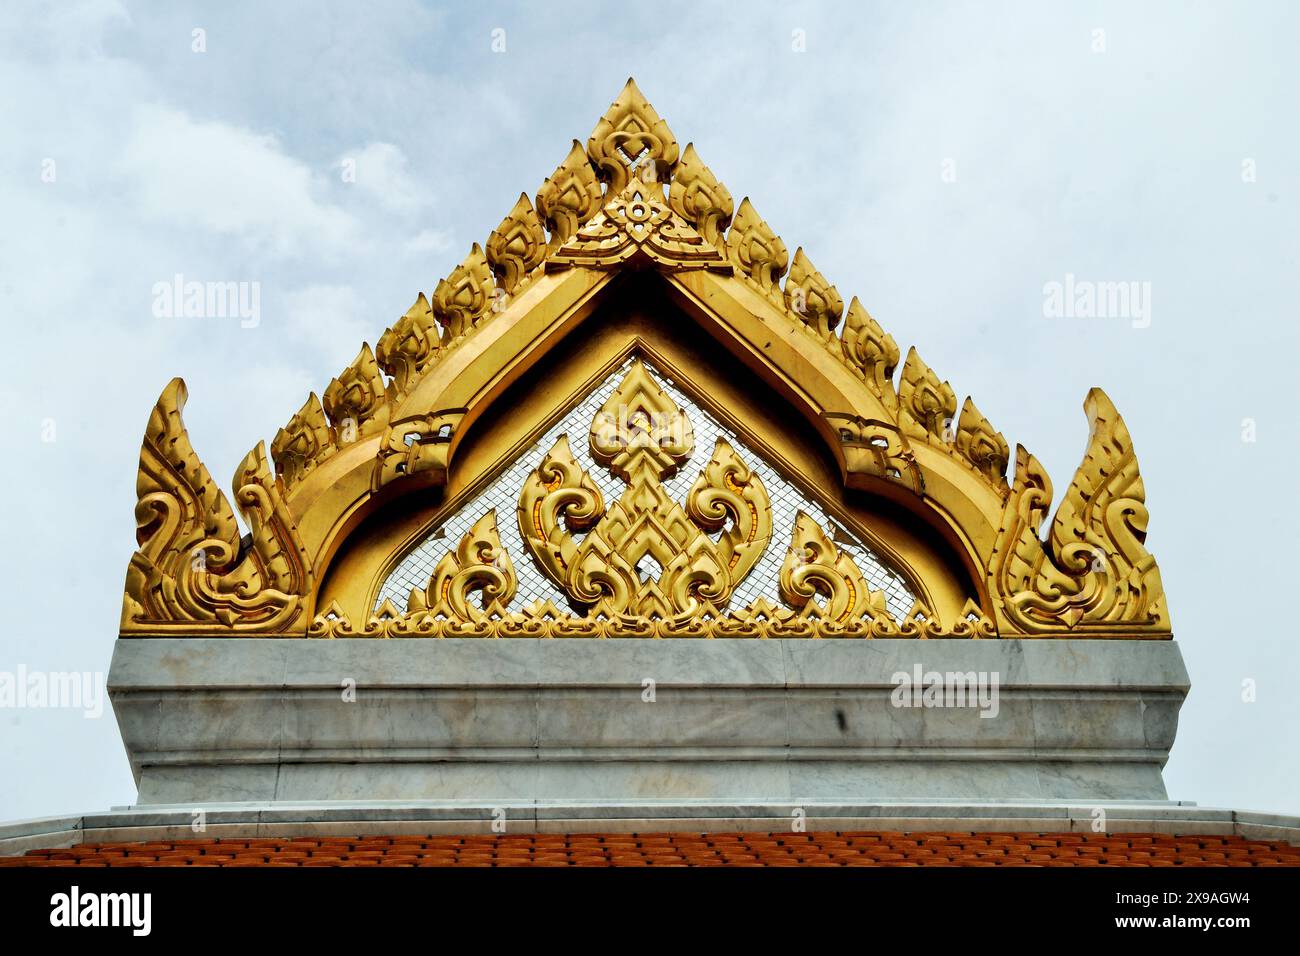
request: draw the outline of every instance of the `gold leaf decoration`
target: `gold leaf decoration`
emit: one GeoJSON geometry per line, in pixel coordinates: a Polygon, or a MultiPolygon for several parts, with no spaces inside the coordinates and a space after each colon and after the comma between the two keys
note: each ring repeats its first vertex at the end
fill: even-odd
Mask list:
{"type": "Polygon", "coordinates": [[[426,590],[412,590],[408,610],[450,617],[461,621],[482,620],[493,607],[501,613],[513,598],[517,588],[516,574],[509,556],[501,545],[494,508],[481,516],[461,539],[455,551],[448,551],[435,567],[426,590]],[[476,591],[480,598],[477,607],[469,598],[476,591]]]}
{"type": "Polygon", "coordinates": [[[376,490],[399,478],[423,474],[430,480],[440,480],[445,478],[452,440],[465,413],[464,409],[456,409],[403,418],[390,423],[382,436],[371,487],[376,490]]]}
{"type": "Polygon", "coordinates": [[[1009,459],[1009,447],[1003,435],[996,431],[968,397],[963,405],[956,434],[955,449],[961,455],[992,484],[1002,490],[1007,488],[1005,477],[1009,459]]]}
{"type": "Polygon", "coordinates": [[[763,553],[771,533],[770,505],[762,483],[725,440],[718,443],[713,456],[689,492],[686,510],[671,498],[662,483],[679,469],[694,449],[692,428],[685,414],[638,360],[593,418],[589,436],[593,457],[628,485],[617,501],[606,507],[591,478],[575,463],[566,438],[558,440],[521,489],[518,510],[521,534],[539,566],[588,616],[683,621],[714,613],[763,553]],[[573,540],[573,531],[587,530],[581,542],[573,540]],[[716,545],[707,532],[722,532],[716,545]]]}
{"type": "Polygon", "coordinates": [[[608,183],[611,193],[618,193],[627,185],[632,175],[629,167],[635,162],[654,173],[645,181],[666,181],[668,171],[677,163],[678,145],[670,129],[640,91],[633,79],[629,78],[623,89],[594,129],[588,142],[587,151],[591,161],[608,183]]]}
{"type": "Polygon", "coordinates": [[[603,193],[599,181],[580,143],[574,139],[570,153],[539,189],[536,199],[536,209],[551,234],[548,246],[549,250],[556,250],[578,232],[579,227],[599,211],[603,203],[603,193]]]}
{"type": "Polygon", "coordinates": [[[446,342],[455,341],[473,329],[492,308],[494,283],[490,266],[481,247],[476,242],[463,262],[446,278],[439,282],[433,295],[431,306],[434,317],[446,330],[446,342]]]}
{"type": "Polygon", "coordinates": [[[731,221],[734,209],[732,196],[699,158],[692,144],[688,144],[673,177],[669,192],[669,203],[672,209],[687,222],[694,226],[710,245],[721,246],[725,243],[724,234],[731,221]]]}
{"type": "Polygon", "coordinates": [[[521,283],[546,258],[547,238],[540,218],[526,194],[521,192],[519,200],[486,242],[485,255],[497,279],[497,287],[507,294],[513,294],[521,283]]]}
{"type": "Polygon", "coordinates": [[[897,406],[897,395],[892,383],[894,372],[900,360],[900,350],[892,337],[884,331],[878,323],[859,302],[855,296],[849,305],[842,338],[842,351],[850,365],[860,372],[871,389],[891,410],[897,406]]]}
{"type": "Polygon", "coordinates": [[[350,444],[382,428],[388,419],[390,394],[374,354],[368,344],[364,344],[354,361],[329,383],[323,395],[324,410],[335,430],[335,436],[339,445],[350,444]]]}
{"type": "Polygon", "coordinates": [[[271,444],[271,455],[287,490],[293,488],[307,473],[336,450],[332,431],[327,422],[323,408],[314,391],[307,401],[286,426],[278,431],[271,444]]]}
{"type": "Polygon", "coordinates": [[[1104,391],[1093,388],[1084,405],[1091,427],[1088,449],[1058,509],[1047,545],[1039,539],[1039,530],[1051,504],[1052,484],[1036,459],[1018,445],[1015,480],[1007,503],[990,572],[990,589],[1015,629],[1031,635],[1049,635],[1062,632],[1130,635],[1144,631],[1169,632],[1169,624],[1158,567],[1145,547],[1147,520],[1144,488],[1127,428],[1104,391]]]}
{"type": "Polygon", "coordinates": [[[729,256],[739,269],[755,283],[766,294],[774,298],[780,295],[779,280],[785,274],[789,260],[788,250],[782,241],[756,212],[749,199],[744,198],[727,235],[727,250],[729,256]]]}
{"type": "Polygon", "coordinates": [[[888,615],[881,592],[872,592],[852,557],[839,551],[820,525],[800,509],[792,533],[792,540],[780,573],[780,588],[782,600],[805,613],[814,613],[830,621],[841,623],[855,617],[888,615]],[[819,596],[825,603],[824,608],[814,601],[819,596]]]}
{"type": "Polygon", "coordinates": [[[954,421],[957,409],[955,393],[946,381],[941,382],[937,376],[921,359],[915,348],[909,349],[899,386],[899,423],[904,433],[910,436],[935,440],[947,444],[954,436],[954,421]]]}
{"type": "Polygon", "coordinates": [[[191,634],[227,630],[277,633],[288,629],[301,614],[303,599],[314,585],[310,563],[268,464],[264,447],[259,443],[237,470],[234,483],[235,501],[252,530],[246,547],[241,540],[233,511],[192,449],[182,417],[187,390],[179,377],[165,388],[151,415],[142,446],[137,484],[137,549],[128,569],[121,627],[123,633],[146,632],[159,625],[191,634]]]}
{"type": "Polygon", "coordinates": [[[772,535],[772,521],[770,501],[760,477],[750,469],[726,440],[719,437],[713,455],[687,495],[687,513],[697,526],[709,533],[722,531],[717,545],[720,556],[734,583],[744,580],[765,551],[772,535]]]}
{"type": "Polygon", "coordinates": [[[551,255],[547,262],[548,270],[582,265],[589,268],[610,269],[629,264],[636,266],[655,267],[666,273],[704,268],[730,273],[733,269],[721,252],[668,206],[663,199],[663,186],[656,183],[646,184],[635,178],[623,191],[609,202],[603,211],[581,227],[567,243],[551,255]]]}
{"type": "Polygon", "coordinates": [[[837,291],[815,268],[800,247],[796,253],[784,286],[784,297],[787,308],[798,317],[805,327],[824,342],[835,343],[834,329],[838,325],[844,310],[843,302],[837,291]]]}
{"type": "Polygon", "coordinates": [[[393,379],[399,394],[406,393],[421,373],[436,361],[441,346],[439,333],[429,302],[421,292],[417,299],[403,317],[383,334],[378,343],[376,351],[377,361],[393,379]]]}

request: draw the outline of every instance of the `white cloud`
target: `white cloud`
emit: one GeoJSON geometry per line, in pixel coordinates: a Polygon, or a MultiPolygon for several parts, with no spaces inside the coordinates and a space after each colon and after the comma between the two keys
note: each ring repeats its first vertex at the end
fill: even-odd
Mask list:
{"type": "Polygon", "coordinates": [[[358,151],[343,156],[339,161],[342,182],[353,184],[355,189],[377,202],[386,210],[408,215],[422,211],[432,205],[433,193],[424,183],[410,176],[408,159],[400,148],[391,143],[373,142],[358,151]]]}
{"type": "Polygon", "coordinates": [[[133,188],[139,212],[150,219],[185,229],[199,228],[222,236],[238,237],[253,250],[284,256],[310,251],[337,252],[345,248],[357,229],[352,216],[321,198],[326,189],[322,178],[304,163],[286,154],[274,137],[224,123],[196,121],[183,111],[157,106],[144,106],[133,111],[131,133],[121,155],[119,170],[133,188]]]}

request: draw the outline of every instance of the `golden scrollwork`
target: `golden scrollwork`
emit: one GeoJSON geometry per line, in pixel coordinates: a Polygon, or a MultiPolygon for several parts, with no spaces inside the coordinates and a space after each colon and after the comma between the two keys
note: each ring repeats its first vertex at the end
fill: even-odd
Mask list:
{"type": "Polygon", "coordinates": [[[1033,456],[1017,445],[1015,481],[1007,503],[990,572],[990,588],[1010,623],[1027,635],[1048,635],[1065,631],[1085,634],[1168,628],[1163,589],[1155,562],[1145,547],[1147,516],[1144,488],[1128,429],[1104,391],[1093,388],[1083,406],[1090,423],[1090,438],[1086,454],[1059,506],[1046,544],[1038,535],[1052,501],[1051,481],[1033,456]]]}
{"type": "Polygon", "coordinates": [[[536,197],[536,210],[549,231],[548,252],[556,250],[571,238],[585,222],[599,211],[603,204],[603,194],[600,183],[581,144],[574,140],[570,151],[564,160],[540,187],[536,197]]]}
{"type": "Polygon", "coordinates": [[[817,612],[819,616],[841,624],[853,617],[888,615],[883,594],[870,589],[864,577],[851,556],[838,550],[824,530],[807,513],[799,511],[793,531],[791,543],[780,573],[781,598],[797,609],[817,612]],[[818,596],[824,600],[824,607],[813,600],[818,596]]]}
{"type": "Polygon", "coordinates": [[[662,185],[633,179],[620,194],[614,196],[600,213],[579,229],[576,234],[546,261],[548,270],[576,267],[610,269],[626,265],[656,268],[668,272],[705,268],[725,272],[731,271],[731,265],[720,251],[664,202],[662,185]]]}
{"type": "Polygon", "coordinates": [[[463,408],[404,418],[390,423],[384,432],[375,464],[372,485],[375,491],[398,478],[425,473],[433,480],[445,477],[451,441],[464,414],[463,408]]]}
{"type": "Polygon", "coordinates": [[[714,453],[690,491],[685,509],[669,496],[662,483],[679,469],[694,449],[693,433],[688,418],[638,360],[594,417],[588,437],[593,457],[628,485],[618,500],[606,506],[592,479],[575,463],[566,439],[559,439],[528,479],[520,495],[518,512],[522,536],[539,566],[580,607],[592,613],[616,616],[635,615],[649,619],[690,616],[725,602],[765,549],[771,532],[770,507],[762,483],[725,440],[719,440],[714,453]],[[707,532],[722,532],[716,544],[707,532]],[[579,543],[572,532],[587,531],[579,543]]]}
{"type": "Polygon", "coordinates": [[[327,422],[324,410],[314,391],[303,406],[292,418],[289,423],[278,431],[271,444],[271,456],[286,488],[292,488],[312,469],[331,454],[336,448],[333,431],[327,422]]]}
{"type": "Polygon", "coordinates": [[[187,393],[183,381],[174,378],[162,393],[150,417],[140,455],[136,511],[138,547],[128,569],[121,626],[124,633],[147,630],[161,624],[196,633],[228,631],[282,632],[295,622],[313,585],[312,567],[270,468],[262,444],[251,451],[234,475],[234,500],[252,530],[248,540],[242,542],[234,513],[191,446],[182,416],[187,393]]]}
{"type": "MultiPolygon", "coordinates": [[[[1146,498],[1127,430],[1103,393],[1094,389],[1086,403],[1095,434],[1044,541],[1039,536],[1051,503],[1051,484],[1038,462],[1019,447],[1013,485],[1008,486],[1009,443],[967,398],[959,414],[956,393],[910,349],[895,384],[901,349],[855,297],[848,306],[800,248],[793,255],[746,198],[738,205],[689,144],[683,152],[666,124],[630,79],[585,144],[577,141],[531,201],[523,194],[495,230],[403,315],[278,431],[269,445],[275,476],[260,444],[241,465],[233,504],[248,516],[251,534],[241,539],[231,502],[213,487],[179,422],[184,386],[174,381],[155,408],[141,455],[138,550],[132,559],[124,600],[123,633],[226,633],[388,637],[467,636],[1106,637],[1169,638],[1171,630],[1158,571],[1145,546],[1146,498]],[[656,383],[633,370],[620,385],[623,420],[596,422],[587,438],[595,461],[626,484],[617,500],[608,502],[562,438],[549,449],[518,495],[519,526],[532,561],[557,585],[569,607],[509,609],[508,588],[442,618],[383,606],[371,612],[354,590],[336,607],[334,577],[315,584],[372,506],[429,484],[445,483],[462,443],[472,461],[482,450],[456,433],[464,421],[491,423],[502,390],[546,370],[550,351],[588,321],[601,321],[607,289],[630,289],[609,272],[656,271],[672,303],[781,395],[793,397],[842,470],[845,487],[889,500],[935,530],[954,554],[934,557],[930,568],[967,568],[971,579],[931,594],[939,615],[922,603],[897,622],[871,604],[839,619],[843,594],[824,582],[843,554],[798,574],[801,584],[779,603],[734,607],[728,598],[760,559],[772,533],[766,490],[736,448],[720,443],[684,501],[672,501],[663,484],[693,453],[693,434],[656,383]],[[485,336],[469,334],[487,323],[502,323],[485,336]]],[[[608,355],[578,370],[594,377],[608,355]]],[[[920,594],[926,568],[909,567],[920,594]]]]}
{"type": "Polygon", "coordinates": [[[390,410],[391,390],[386,384],[370,346],[365,344],[352,364],[331,381],[324,392],[322,401],[325,412],[334,428],[336,440],[340,446],[350,444],[377,431],[386,424],[390,410]]]}
{"type": "Polygon", "coordinates": [[[678,161],[678,144],[670,129],[640,91],[633,79],[629,78],[623,89],[594,129],[588,142],[587,151],[591,161],[608,183],[611,193],[621,192],[632,177],[631,166],[635,161],[639,166],[656,172],[645,181],[666,181],[667,177],[656,170],[670,170],[678,161]]]}
{"type": "Polygon", "coordinates": [[[503,549],[497,527],[495,510],[489,510],[480,517],[463,537],[454,551],[448,551],[436,566],[425,589],[412,589],[408,604],[408,612],[422,613],[462,620],[481,620],[494,611],[500,615],[513,598],[517,587],[517,578],[509,554],[503,549]],[[480,595],[477,605],[469,599],[476,592],[480,595]]]}
{"type": "Polygon", "coordinates": [[[507,294],[513,294],[528,275],[544,261],[547,245],[547,236],[541,220],[525,192],[521,194],[519,200],[488,239],[485,246],[485,254],[497,280],[497,288],[507,294]]]}

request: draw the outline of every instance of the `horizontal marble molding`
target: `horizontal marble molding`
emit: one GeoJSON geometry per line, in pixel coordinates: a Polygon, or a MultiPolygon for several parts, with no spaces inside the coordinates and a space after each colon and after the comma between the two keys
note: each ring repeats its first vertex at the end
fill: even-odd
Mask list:
{"type": "Polygon", "coordinates": [[[674,642],[635,640],[588,645],[544,640],[400,642],[186,639],[119,640],[108,681],[110,694],[144,804],[340,800],[409,800],[609,802],[836,801],[919,799],[1164,800],[1161,770],[1168,756],[1189,680],[1174,642],[1053,641],[898,642],[674,642]],[[898,707],[898,675],[970,675],[985,683],[963,706],[924,706],[920,693],[898,707]]]}

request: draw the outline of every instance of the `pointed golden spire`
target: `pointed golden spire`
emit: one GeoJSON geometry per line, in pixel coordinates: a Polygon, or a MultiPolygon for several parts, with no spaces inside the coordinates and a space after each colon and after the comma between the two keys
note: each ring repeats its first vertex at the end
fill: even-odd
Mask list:
{"type": "Polygon", "coordinates": [[[470,331],[492,306],[494,283],[490,267],[482,249],[476,242],[467,256],[446,279],[439,281],[432,298],[431,306],[434,317],[447,330],[447,342],[454,341],[470,331]]]}
{"type": "Polygon", "coordinates": [[[955,449],[991,483],[1001,491],[1008,490],[1005,477],[1010,455],[1009,447],[1005,437],[994,429],[987,419],[979,411],[969,396],[963,405],[956,434],[955,449]]]}
{"type": "Polygon", "coordinates": [[[376,349],[377,361],[393,379],[398,393],[405,393],[420,373],[436,359],[440,348],[440,338],[430,305],[424,293],[420,293],[415,302],[400,319],[381,336],[376,349]]]}
{"type": "Polygon", "coordinates": [[[512,294],[526,276],[541,263],[545,256],[547,239],[542,223],[527,194],[521,193],[518,201],[486,242],[486,256],[497,279],[498,288],[507,294],[512,294]]]}
{"type": "Polygon", "coordinates": [[[329,383],[322,397],[323,407],[335,429],[339,445],[349,444],[375,431],[387,422],[389,391],[370,346],[366,343],[351,364],[329,383]]]}
{"type": "Polygon", "coordinates": [[[778,281],[785,273],[789,260],[788,250],[782,241],[756,212],[749,199],[745,198],[742,202],[727,237],[727,251],[734,263],[768,295],[779,295],[778,281]]]}
{"type": "Polygon", "coordinates": [[[729,192],[698,157],[693,144],[688,144],[673,178],[669,193],[669,202],[672,209],[695,227],[713,246],[723,245],[723,234],[730,223],[734,208],[733,200],[729,192]]]}
{"type": "Polygon", "coordinates": [[[796,252],[784,289],[784,296],[787,308],[797,316],[807,328],[824,341],[830,341],[843,313],[843,301],[834,286],[830,284],[814,266],[800,247],[796,252]]]}
{"type": "Polygon", "coordinates": [[[672,132],[641,92],[633,79],[629,78],[623,89],[593,130],[587,146],[587,154],[614,193],[621,192],[630,179],[629,167],[634,161],[641,165],[651,161],[655,164],[652,181],[664,182],[678,158],[678,145],[672,132]]]}
{"type": "Polygon", "coordinates": [[[957,407],[955,394],[948,383],[941,380],[921,358],[913,346],[908,352],[899,386],[900,412],[900,426],[906,435],[921,438],[929,438],[945,443],[951,441],[957,407]]]}
{"type": "Polygon", "coordinates": [[[852,366],[861,371],[869,387],[890,407],[896,406],[896,394],[892,381],[892,377],[900,359],[900,351],[895,341],[866,310],[855,295],[849,306],[841,345],[844,355],[852,366]]]}
{"type": "Polygon", "coordinates": [[[290,489],[320,462],[334,452],[336,446],[322,406],[315,392],[312,392],[304,405],[276,435],[271,445],[271,454],[286,489],[290,489]]]}
{"type": "Polygon", "coordinates": [[[577,232],[579,228],[601,208],[603,197],[599,181],[580,143],[574,139],[570,153],[538,190],[536,201],[536,209],[551,234],[549,244],[551,250],[558,248],[577,232]]]}

